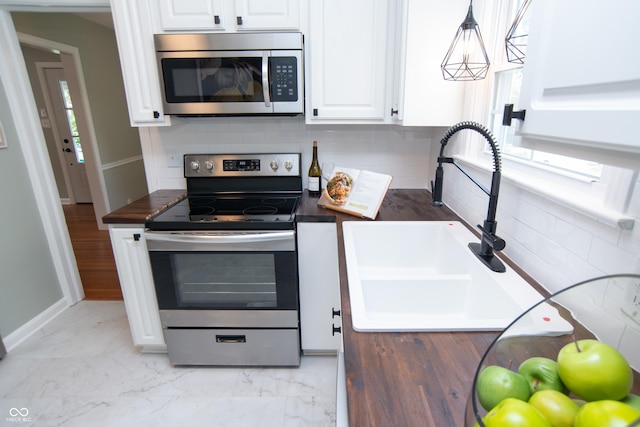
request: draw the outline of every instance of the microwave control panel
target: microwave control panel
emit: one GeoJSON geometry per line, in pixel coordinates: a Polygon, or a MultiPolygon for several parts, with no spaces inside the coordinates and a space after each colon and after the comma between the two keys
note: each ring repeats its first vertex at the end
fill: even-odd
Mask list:
{"type": "Polygon", "coordinates": [[[272,101],[298,101],[297,64],[297,59],[294,57],[270,57],[271,87],[271,95],[272,101]]]}

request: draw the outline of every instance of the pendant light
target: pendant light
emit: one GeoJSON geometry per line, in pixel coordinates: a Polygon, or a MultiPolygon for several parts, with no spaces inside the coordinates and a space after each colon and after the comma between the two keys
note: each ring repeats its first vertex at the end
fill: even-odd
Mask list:
{"type": "Polygon", "coordinates": [[[526,53],[528,34],[528,17],[527,13],[531,0],[524,0],[505,38],[505,43],[508,62],[522,64],[524,64],[526,53]]]}
{"type": "Polygon", "coordinates": [[[454,39],[441,65],[443,76],[445,80],[461,81],[478,80],[485,78],[490,64],[478,25],[473,16],[471,0],[467,15],[465,19],[458,29],[454,39]]]}

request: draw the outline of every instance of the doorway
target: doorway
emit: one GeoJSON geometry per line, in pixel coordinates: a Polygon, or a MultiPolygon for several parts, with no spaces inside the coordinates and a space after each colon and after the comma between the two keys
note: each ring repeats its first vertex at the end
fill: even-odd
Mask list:
{"type": "Polygon", "coordinates": [[[92,128],[91,117],[83,90],[82,73],[78,71],[79,57],[72,47],[60,45],[59,62],[34,61],[32,57],[27,58],[25,47],[50,51],[52,42],[21,34],[20,41],[28,40],[22,45],[27,67],[36,75],[30,79],[48,148],[49,160],[53,168],[64,179],[56,179],[63,211],[84,298],[94,300],[123,300],[108,231],[99,227],[100,207],[106,208],[106,190],[101,180],[102,173],[92,128]]]}
{"type": "Polygon", "coordinates": [[[92,203],[92,198],[85,166],[85,159],[72,98],[69,89],[69,85],[62,66],[58,63],[35,62],[49,116],[48,123],[51,127],[55,142],[57,157],[52,162],[57,160],[61,165],[67,192],[70,204],[79,203],[92,203]]]}

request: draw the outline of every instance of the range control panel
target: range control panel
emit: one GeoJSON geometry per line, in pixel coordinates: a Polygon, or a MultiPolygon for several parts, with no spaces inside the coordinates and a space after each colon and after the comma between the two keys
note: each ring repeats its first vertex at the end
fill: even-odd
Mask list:
{"type": "Polygon", "coordinates": [[[300,176],[300,153],[264,153],[260,154],[184,154],[184,174],[185,178],[202,177],[232,177],[245,176],[249,177],[270,176],[300,176]]]}

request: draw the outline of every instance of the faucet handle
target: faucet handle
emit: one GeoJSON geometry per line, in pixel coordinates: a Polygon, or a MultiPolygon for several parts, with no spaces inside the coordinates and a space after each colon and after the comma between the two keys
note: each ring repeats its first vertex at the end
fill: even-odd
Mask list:
{"type": "Polygon", "coordinates": [[[486,229],[480,225],[476,225],[482,232],[482,239],[493,249],[497,251],[503,250],[506,246],[505,240],[499,237],[492,232],[486,229]]]}

